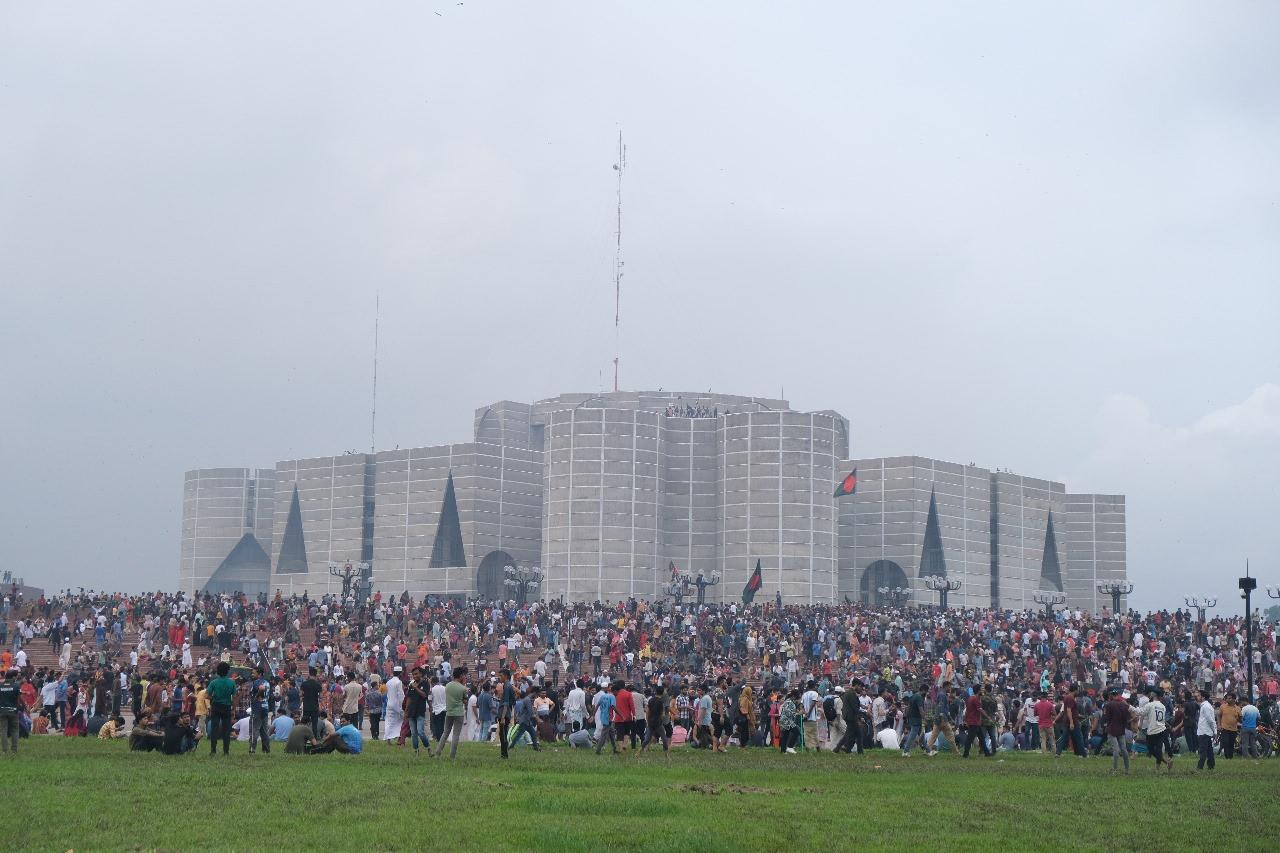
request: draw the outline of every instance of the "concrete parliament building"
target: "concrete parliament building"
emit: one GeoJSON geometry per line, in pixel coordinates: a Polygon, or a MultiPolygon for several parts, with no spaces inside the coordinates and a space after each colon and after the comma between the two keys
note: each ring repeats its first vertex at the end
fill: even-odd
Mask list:
{"type": "Polygon", "coordinates": [[[1063,484],[917,457],[850,458],[848,420],[835,411],[799,412],[780,399],[657,391],[566,394],[530,404],[502,401],[475,411],[472,442],[284,461],[271,468],[215,468],[188,471],[184,480],[180,586],[187,591],[323,594],[342,590],[329,564],[369,564],[373,590],[503,598],[505,565],[540,565],[545,573],[540,596],[603,601],[661,597],[674,566],[693,575],[719,573],[722,582],[707,589],[708,601],[738,601],[758,559],[764,582],[760,596],[800,604],[880,599],[879,587],[907,587],[916,603],[937,601],[920,579],[936,573],[964,581],[949,601],[952,605],[1023,609],[1037,590],[1064,591],[1068,605],[1097,612],[1105,602],[1095,584],[1126,577],[1124,496],[1068,494],[1063,484]],[[833,498],[836,483],[856,467],[859,483],[853,496],[833,498]]]}

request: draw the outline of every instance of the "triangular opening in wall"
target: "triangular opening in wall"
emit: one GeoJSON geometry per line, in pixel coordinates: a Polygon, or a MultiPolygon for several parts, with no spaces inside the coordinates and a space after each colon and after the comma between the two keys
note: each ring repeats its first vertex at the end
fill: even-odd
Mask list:
{"type": "Polygon", "coordinates": [[[1040,585],[1041,589],[1051,589],[1059,592],[1063,591],[1060,564],[1058,557],[1056,545],[1056,539],[1052,514],[1048,515],[1042,563],[1040,585]]]}
{"type": "Polygon", "coordinates": [[[442,507],[429,565],[430,568],[454,568],[466,566],[465,551],[463,542],[452,474],[449,473],[442,507]]]}
{"type": "Polygon", "coordinates": [[[925,535],[921,555],[919,577],[925,577],[933,575],[945,577],[947,573],[943,548],[940,533],[940,527],[938,519],[935,494],[931,490],[931,495],[926,524],[925,535]]]}
{"type": "Polygon", "coordinates": [[[254,595],[268,590],[270,577],[270,558],[252,533],[246,533],[222,562],[203,587],[203,591],[215,593],[241,592],[254,595]]]}
{"type": "Polygon", "coordinates": [[[307,573],[308,567],[301,515],[298,489],[295,483],[285,529],[283,535],[276,569],[277,573],[307,573]]]}

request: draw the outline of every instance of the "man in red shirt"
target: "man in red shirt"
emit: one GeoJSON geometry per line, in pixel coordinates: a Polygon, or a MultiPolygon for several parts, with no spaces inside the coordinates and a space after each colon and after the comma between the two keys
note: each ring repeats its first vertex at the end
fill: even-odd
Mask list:
{"type": "Polygon", "coordinates": [[[975,740],[979,745],[983,755],[988,757],[992,754],[983,738],[983,729],[984,719],[994,725],[994,721],[990,719],[982,707],[978,692],[974,692],[966,699],[964,717],[964,723],[966,731],[966,739],[963,757],[968,758],[971,747],[975,740]]]}
{"type": "Polygon", "coordinates": [[[1125,735],[1131,726],[1131,710],[1129,705],[1122,699],[1118,688],[1113,688],[1110,693],[1110,697],[1103,707],[1102,722],[1112,750],[1113,764],[1113,773],[1118,769],[1120,758],[1123,757],[1125,773],[1129,773],[1129,758],[1125,735]]]}
{"type": "Polygon", "coordinates": [[[632,732],[635,717],[634,710],[634,701],[632,695],[623,682],[619,680],[615,684],[614,697],[615,695],[614,723],[618,741],[622,744],[623,749],[626,749],[632,732]]]}
{"type": "Polygon", "coordinates": [[[1042,692],[1034,706],[1039,731],[1040,749],[1042,754],[1048,754],[1053,744],[1054,738],[1054,703],[1042,692]]]}

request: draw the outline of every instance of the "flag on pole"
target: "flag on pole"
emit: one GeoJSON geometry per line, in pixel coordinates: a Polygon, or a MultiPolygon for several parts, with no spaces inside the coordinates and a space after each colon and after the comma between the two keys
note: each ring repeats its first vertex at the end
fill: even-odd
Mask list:
{"type": "Polygon", "coordinates": [[[758,558],[755,569],[744,588],[742,595],[744,604],[750,604],[756,593],[762,586],[761,562],[758,558]]]}
{"type": "Polygon", "coordinates": [[[833,497],[838,498],[855,494],[857,483],[857,470],[856,468],[839,482],[834,493],[833,497]]]}

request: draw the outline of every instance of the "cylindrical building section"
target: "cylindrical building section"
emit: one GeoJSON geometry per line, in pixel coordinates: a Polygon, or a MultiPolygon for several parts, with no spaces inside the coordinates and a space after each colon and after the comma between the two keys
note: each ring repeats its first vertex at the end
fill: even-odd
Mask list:
{"type": "MultiPolygon", "coordinates": [[[[662,417],[663,508],[662,523],[664,555],[660,565],[669,569],[670,564],[696,578],[700,572],[708,580],[719,567],[720,492],[719,473],[719,419],[676,416],[662,417]]],[[[670,574],[669,570],[661,575],[661,582],[669,581],[670,574]]]]}
{"type": "Polygon", "coordinates": [[[721,557],[723,579],[718,598],[727,601],[738,599],[758,561],[761,566],[763,583],[756,597],[773,599],[780,591],[785,604],[834,603],[837,590],[837,527],[833,494],[838,461],[847,450],[847,425],[840,416],[830,413],[760,411],[727,415],[721,420],[721,557]]]}
{"type": "Polygon", "coordinates": [[[254,531],[254,481],[248,468],[215,468],[187,471],[184,478],[183,517],[181,538],[180,589],[190,595],[201,589],[245,533],[254,531]]]}
{"type": "Polygon", "coordinates": [[[563,596],[567,600],[617,601],[631,596],[653,598],[659,593],[661,552],[659,526],[661,515],[660,414],[633,409],[581,407],[551,412],[545,432],[545,462],[546,504],[542,552],[545,596],[563,596]]]}

